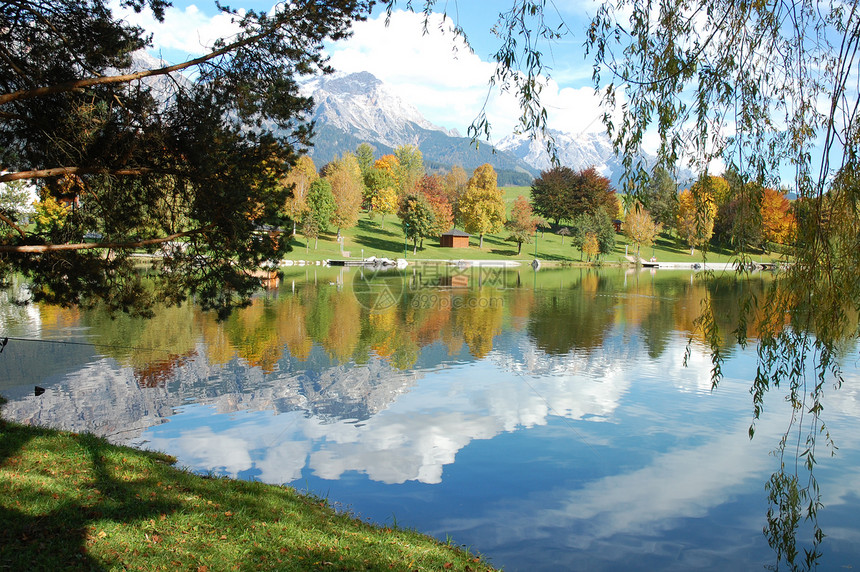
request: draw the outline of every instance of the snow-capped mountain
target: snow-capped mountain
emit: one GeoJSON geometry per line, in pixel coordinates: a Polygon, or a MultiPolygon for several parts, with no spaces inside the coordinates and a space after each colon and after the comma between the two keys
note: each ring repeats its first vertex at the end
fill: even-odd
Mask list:
{"type": "Polygon", "coordinates": [[[337,74],[313,79],[302,86],[303,95],[314,97],[314,109],[311,119],[315,122],[314,146],[309,152],[317,165],[322,165],[346,151],[353,151],[363,141],[375,146],[377,156],[393,152],[394,147],[409,144],[417,146],[421,150],[426,167],[445,169],[458,165],[469,171],[485,163],[491,163],[498,173],[500,184],[528,184],[538,172],[524,162],[507,153],[497,151],[490,145],[481,145],[476,149],[469,138],[461,137],[459,133],[431,123],[413,106],[388,89],[384,83],[368,72],[337,74]]]}
{"type": "MultiPolygon", "coordinates": [[[[405,101],[369,72],[349,73],[315,78],[302,86],[302,94],[314,98],[313,118],[315,125],[314,147],[309,152],[319,166],[347,151],[353,151],[363,141],[375,146],[377,156],[392,152],[395,147],[408,144],[415,145],[421,150],[426,167],[445,169],[458,164],[469,171],[484,163],[491,163],[498,173],[500,184],[528,185],[535,176],[552,166],[543,137],[532,139],[526,134],[515,134],[504,137],[496,146],[482,144],[476,150],[470,139],[462,137],[457,132],[427,121],[416,107],[405,101]]],[[[550,129],[556,144],[561,165],[578,170],[593,166],[617,187],[623,171],[620,159],[613,153],[611,142],[605,133],[587,133],[573,134],[550,129]]],[[[645,156],[646,164],[654,158],[645,156]]]]}
{"type": "Polygon", "coordinates": [[[409,144],[420,145],[423,131],[435,131],[450,137],[460,137],[458,133],[433,124],[429,121],[413,106],[396,95],[374,76],[368,72],[350,73],[317,78],[303,86],[302,92],[313,97],[315,105],[313,119],[318,124],[323,124],[341,129],[362,140],[379,143],[391,147],[409,144]]]}
{"type": "MultiPolygon", "coordinates": [[[[614,167],[618,165],[610,141],[606,133],[583,133],[576,135],[555,130],[550,130],[550,134],[554,138],[558,151],[558,158],[561,164],[577,170],[593,166],[605,175],[614,167]]],[[[526,134],[513,134],[504,138],[497,144],[497,148],[508,152],[521,159],[536,169],[543,171],[552,167],[550,157],[546,150],[546,139],[542,137],[532,139],[526,134]]]]}

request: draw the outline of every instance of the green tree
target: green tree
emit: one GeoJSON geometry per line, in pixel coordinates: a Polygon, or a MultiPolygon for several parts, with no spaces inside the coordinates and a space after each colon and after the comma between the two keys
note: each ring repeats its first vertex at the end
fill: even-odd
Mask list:
{"type": "Polygon", "coordinates": [[[640,197],[642,206],[649,212],[653,220],[665,229],[675,228],[675,222],[678,206],[678,190],[677,185],[668,170],[658,166],[651,172],[645,192],[640,197]]]}
{"type": "MultiPolygon", "coordinates": [[[[155,301],[178,302],[193,293],[204,306],[224,312],[246,301],[259,282],[251,273],[267,260],[280,257],[289,249],[287,234],[275,240],[259,240],[260,225],[281,225],[286,194],[280,182],[297,158],[297,149],[308,144],[310,131],[302,119],[310,110],[312,101],[300,95],[295,76],[330,70],[321,51],[324,41],[345,38],[353,21],[367,13],[367,3],[345,0],[322,3],[303,1],[280,4],[270,12],[230,11],[239,31],[199,58],[171,66],[136,55],[149,41],[143,30],[114,17],[104,0],[39,2],[26,0],[0,5],[0,166],[0,184],[18,180],[37,181],[56,201],[51,181],[68,174],[80,178],[85,189],[59,235],[33,236],[21,226],[0,245],[2,260],[30,277],[34,298],[61,303],[104,302],[113,309],[147,314],[155,301]],[[183,241],[147,279],[155,290],[150,292],[130,255],[137,249],[154,249],[174,241],[183,241]],[[100,232],[105,240],[95,243],[83,238],[87,232],[100,232]]],[[[168,3],[161,0],[130,0],[125,4],[164,20],[168,3]]]]}
{"type": "Polygon", "coordinates": [[[394,153],[398,161],[397,170],[398,174],[397,178],[399,182],[401,195],[412,193],[415,189],[418,182],[425,174],[423,156],[420,150],[414,145],[403,145],[395,148],[394,153]]]}
{"type": "Polygon", "coordinates": [[[593,246],[592,240],[596,241],[596,251],[590,254],[594,256],[611,253],[615,247],[615,232],[612,220],[604,209],[599,209],[595,214],[582,213],[576,216],[572,224],[571,245],[577,248],[582,252],[586,251],[586,243],[591,249],[593,246]]]}
{"type": "Polygon", "coordinates": [[[763,241],[761,222],[761,217],[756,215],[759,208],[757,202],[760,202],[760,194],[757,198],[751,193],[742,193],[718,208],[714,223],[714,239],[722,245],[733,248],[735,252],[742,253],[761,248],[763,241]]]}
{"type": "Polygon", "coordinates": [[[4,184],[0,184],[0,222],[5,223],[12,230],[19,225],[19,220],[26,217],[34,210],[32,205],[33,199],[25,181],[15,181],[4,184]]]}
{"type": "Polygon", "coordinates": [[[324,232],[327,230],[335,214],[337,206],[335,200],[332,190],[332,185],[328,180],[320,178],[312,183],[307,197],[308,209],[303,222],[303,232],[307,235],[308,230],[314,232],[312,236],[315,240],[315,250],[317,247],[319,233],[324,232]]]}
{"type": "Polygon", "coordinates": [[[480,234],[480,245],[482,249],[484,234],[498,232],[503,228],[505,220],[505,206],[502,192],[497,186],[496,174],[492,166],[488,164],[484,164],[475,170],[467,185],[466,189],[459,202],[459,209],[466,231],[472,234],[480,234]]]}
{"type": "Polygon", "coordinates": [[[358,162],[363,178],[373,166],[375,159],[375,151],[373,146],[365,142],[357,146],[354,154],[358,162]]]}
{"type": "Polygon", "coordinates": [[[426,198],[420,195],[410,194],[403,197],[400,204],[398,215],[403,223],[406,237],[413,240],[413,253],[417,252],[419,238],[423,246],[423,238],[430,237],[437,233],[437,226],[433,209],[429,202],[426,198]]]}

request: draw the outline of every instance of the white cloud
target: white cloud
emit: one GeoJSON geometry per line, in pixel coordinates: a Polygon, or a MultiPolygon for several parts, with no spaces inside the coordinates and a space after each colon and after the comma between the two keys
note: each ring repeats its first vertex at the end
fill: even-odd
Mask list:
{"type": "MultiPolygon", "coordinates": [[[[139,14],[128,8],[121,7],[118,0],[110,0],[108,5],[114,14],[131,24],[139,26],[151,34],[155,53],[160,54],[173,63],[190,56],[200,55],[206,52],[216,39],[232,37],[240,30],[231,15],[220,12],[212,16],[205,14],[196,5],[191,4],[182,9],[171,7],[166,10],[164,21],[160,24],[147,9],[139,14]]],[[[239,10],[239,15],[244,14],[244,10],[239,10]]]]}
{"type": "MultiPolygon", "coordinates": [[[[386,27],[384,14],[353,25],[354,33],[349,39],[327,46],[335,70],[346,72],[368,71],[387,84],[395,93],[419,109],[429,121],[447,128],[456,128],[465,136],[468,127],[484,108],[491,124],[493,140],[497,140],[514,131],[522,111],[515,95],[490,88],[488,84],[496,65],[470,51],[463,41],[452,32],[452,20],[443,21],[441,14],[433,14],[424,34],[424,15],[397,10],[386,27]]],[[[109,0],[115,14],[151,33],[153,37],[153,53],[173,62],[204,53],[215,39],[233,36],[239,30],[231,16],[223,13],[208,15],[192,3],[184,8],[172,7],[168,9],[163,23],[157,22],[148,11],[138,14],[119,6],[119,0],[109,0]]],[[[565,68],[557,76],[558,80],[549,80],[542,94],[553,128],[576,133],[601,130],[599,100],[590,87],[570,87],[568,81],[580,86],[590,74],[590,66],[583,60],[581,68],[568,64],[581,58],[581,48],[560,44],[551,57],[565,68]],[[569,57],[568,49],[572,50],[576,57],[569,57]]],[[[488,34],[488,30],[469,30],[475,34],[488,34]]]]}
{"type": "MultiPolygon", "coordinates": [[[[493,139],[499,139],[515,130],[522,111],[515,95],[490,89],[489,82],[495,68],[495,63],[483,60],[467,48],[450,30],[450,21],[443,25],[441,15],[432,15],[427,34],[423,33],[423,15],[400,11],[392,14],[390,24],[386,27],[384,15],[356,24],[352,38],[330,47],[331,63],[338,71],[349,72],[368,71],[391,87],[393,91],[415,106],[432,122],[447,128],[454,127],[464,133],[486,104],[486,113],[493,129],[493,139]]],[[[575,133],[601,131],[599,100],[591,87],[571,88],[549,79],[542,93],[543,102],[548,108],[551,127],[575,133]]]]}

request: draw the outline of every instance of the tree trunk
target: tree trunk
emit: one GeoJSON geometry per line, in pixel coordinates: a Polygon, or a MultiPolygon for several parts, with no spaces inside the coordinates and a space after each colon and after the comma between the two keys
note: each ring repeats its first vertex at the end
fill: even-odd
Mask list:
{"type": "Polygon", "coordinates": [[[483,246],[483,233],[480,234],[479,248],[482,248],[483,246]]]}
{"type": "Polygon", "coordinates": [[[520,255],[521,253],[522,246],[522,242],[518,242],[518,248],[517,255],[520,255]]]}

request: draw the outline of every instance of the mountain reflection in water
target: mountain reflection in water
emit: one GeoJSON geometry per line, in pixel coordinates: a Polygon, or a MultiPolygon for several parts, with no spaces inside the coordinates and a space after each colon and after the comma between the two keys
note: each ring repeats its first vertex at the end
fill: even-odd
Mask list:
{"type": "MultiPolygon", "coordinates": [[[[709,358],[694,325],[704,299],[714,305],[724,331],[731,331],[742,289],[763,293],[767,275],[746,282],[698,280],[689,273],[576,270],[459,269],[432,266],[385,274],[357,269],[296,269],[287,273],[278,290],[261,294],[252,305],[221,322],[192,305],[161,310],[151,321],[101,313],[3,303],[0,310],[10,342],[0,358],[0,392],[10,400],[2,411],[6,419],[104,435],[113,441],[164,450],[193,470],[310,488],[366,518],[411,527],[474,547],[508,570],[560,569],[759,569],[775,561],[762,532],[768,503],[762,488],[777,461],[768,455],[785,429],[787,411],[774,394],[752,440],[747,437],[752,407],[748,391],[755,364],[755,352],[725,342],[724,382],[712,393],[709,358]],[[91,343],[75,345],[19,341],[15,338],[91,343]],[[691,348],[687,366],[682,365],[688,340],[691,348]],[[33,396],[34,384],[48,390],[33,396]]],[[[823,564],[829,568],[860,561],[858,406],[854,353],[848,352],[845,386],[831,395],[827,420],[840,451],[816,470],[827,507],[819,516],[826,535],[823,564]]]]}

